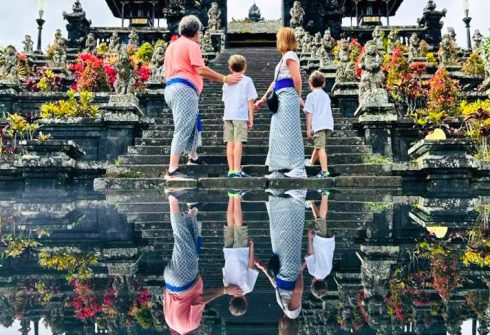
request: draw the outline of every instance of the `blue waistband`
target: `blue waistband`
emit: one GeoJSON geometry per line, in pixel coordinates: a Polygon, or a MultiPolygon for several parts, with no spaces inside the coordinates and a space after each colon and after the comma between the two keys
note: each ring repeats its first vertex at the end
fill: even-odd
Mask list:
{"type": "Polygon", "coordinates": [[[192,88],[198,93],[198,91],[194,84],[190,81],[184,78],[176,77],[168,80],[166,84],[166,87],[171,86],[171,85],[180,83],[192,88]]]}
{"type": "Polygon", "coordinates": [[[294,80],[290,78],[286,78],[284,79],[279,80],[275,83],[274,90],[276,91],[287,88],[293,88],[295,87],[294,82],[294,80]]]}
{"type": "Polygon", "coordinates": [[[169,284],[165,284],[166,289],[167,289],[172,292],[178,293],[183,292],[191,288],[196,282],[197,278],[192,281],[192,282],[181,287],[176,287],[169,284]]]}
{"type": "Polygon", "coordinates": [[[286,281],[281,279],[276,276],[275,279],[276,284],[278,288],[285,290],[291,291],[294,290],[295,286],[295,281],[286,281]]]}

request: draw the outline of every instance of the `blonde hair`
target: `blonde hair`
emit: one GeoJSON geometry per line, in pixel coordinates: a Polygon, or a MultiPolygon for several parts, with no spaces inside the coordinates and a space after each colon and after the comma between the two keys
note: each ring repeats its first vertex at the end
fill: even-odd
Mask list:
{"type": "Polygon", "coordinates": [[[236,54],[235,54],[231,56],[228,61],[228,64],[233,72],[242,72],[245,68],[247,64],[244,56],[236,54]]]}
{"type": "Polygon", "coordinates": [[[283,54],[289,51],[296,51],[297,49],[297,41],[294,30],[288,27],[284,27],[279,29],[276,36],[277,40],[277,49],[283,54]]]}

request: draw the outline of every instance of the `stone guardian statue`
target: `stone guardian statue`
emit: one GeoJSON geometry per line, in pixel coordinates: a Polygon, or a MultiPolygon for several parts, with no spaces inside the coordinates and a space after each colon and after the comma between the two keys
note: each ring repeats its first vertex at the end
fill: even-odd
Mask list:
{"type": "Polygon", "coordinates": [[[32,55],[34,52],[34,43],[30,35],[25,35],[25,38],[23,42],[22,43],[24,46],[23,50],[24,54],[28,55],[32,55]]]}
{"type": "Polygon", "coordinates": [[[291,18],[290,23],[290,27],[294,29],[295,28],[303,26],[305,12],[301,5],[300,1],[295,1],[290,11],[291,18]]]}
{"type": "Polygon", "coordinates": [[[355,68],[354,62],[350,58],[350,45],[347,39],[342,39],[340,42],[340,49],[338,57],[339,57],[339,62],[336,73],[336,83],[351,82],[356,81],[355,68]]]}
{"type": "Polygon", "coordinates": [[[85,45],[85,49],[84,52],[90,54],[95,54],[97,51],[97,42],[93,33],[89,33],[91,34],[88,34],[85,45]]]}
{"type": "Polygon", "coordinates": [[[384,81],[385,77],[381,69],[382,63],[382,59],[379,54],[377,48],[377,44],[373,41],[369,41],[366,45],[366,52],[360,57],[359,66],[362,71],[359,89],[359,101],[361,106],[373,106],[387,104],[388,102],[388,96],[387,92],[384,88],[384,81]]]}
{"type": "Polygon", "coordinates": [[[222,13],[218,3],[217,2],[213,2],[208,12],[208,24],[209,30],[213,32],[222,30],[221,29],[221,15],[222,13]]]}
{"type": "Polygon", "coordinates": [[[0,78],[7,81],[18,82],[18,76],[19,70],[18,66],[19,64],[19,60],[17,52],[15,47],[11,45],[8,45],[4,52],[3,59],[3,63],[0,69],[0,78]]]}
{"type": "Polygon", "coordinates": [[[116,64],[117,78],[114,84],[116,94],[121,95],[134,94],[136,81],[133,67],[129,58],[128,50],[125,48],[119,52],[119,58],[116,64]]]}
{"type": "Polygon", "coordinates": [[[120,39],[117,32],[113,32],[113,33],[110,39],[109,48],[109,53],[115,55],[116,55],[119,53],[120,45],[120,39]]]}

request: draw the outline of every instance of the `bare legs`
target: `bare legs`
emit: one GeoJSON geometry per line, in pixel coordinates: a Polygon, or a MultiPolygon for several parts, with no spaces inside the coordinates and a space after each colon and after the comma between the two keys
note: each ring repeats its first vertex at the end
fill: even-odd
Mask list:
{"type": "Polygon", "coordinates": [[[227,158],[229,169],[229,171],[233,171],[237,172],[241,171],[241,164],[243,149],[243,143],[238,141],[236,142],[228,142],[227,145],[227,158]]]}
{"type": "Polygon", "coordinates": [[[325,149],[315,149],[312,154],[312,155],[310,159],[310,163],[313,165],[319,160],[320,160],[321,168],[322,172],[327,172],[328,170],[328,160],[327,153],[325,149]]]}

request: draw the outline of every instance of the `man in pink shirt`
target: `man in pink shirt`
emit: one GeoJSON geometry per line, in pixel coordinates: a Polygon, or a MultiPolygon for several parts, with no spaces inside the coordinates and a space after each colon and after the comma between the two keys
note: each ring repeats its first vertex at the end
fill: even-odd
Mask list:
{"type": "Polygon", "coordinates": [[[179,27],[180,38],[170,44],[165,55],[165,73],[166,79],[165,100],[172,112],[174,124],[174,131],[171,149],[169,168],[165,176],[165,180],[187,179],[187,176],[179,171],[179,162],[181,155],[185,153],[189,154],[188,165],[201,165],[205,164],[196,152],[198,140],[197,120],[199,112],[198,101],[204,86],[203,78],[234,85],[242,79],[242,74],[224,75],[216,72],[205,66],[199,43],[200,42],[202,25],[200,21],[196,16],[191,15],[182,18],[179,27]]]}
{"type": "Polygon", "coordinates": [[[200,244],[200,224],[197,220],[198,209],[194,208],[189,209],[187,213],[181,213],[179,201],[175,196],[170,195],[169,199],[171,224],[174,238],[174,245],[171,259],[165,268],[164,273],[165,287],[163,292],[164,308],[164,314],[166,322],[173,334],[190,334],[199,329],[206,304],[224,295],[242,296],[243,292],[237,285],[230,285],[205,292],[202,278],[199,273],[198,265],[200,244]]]}

